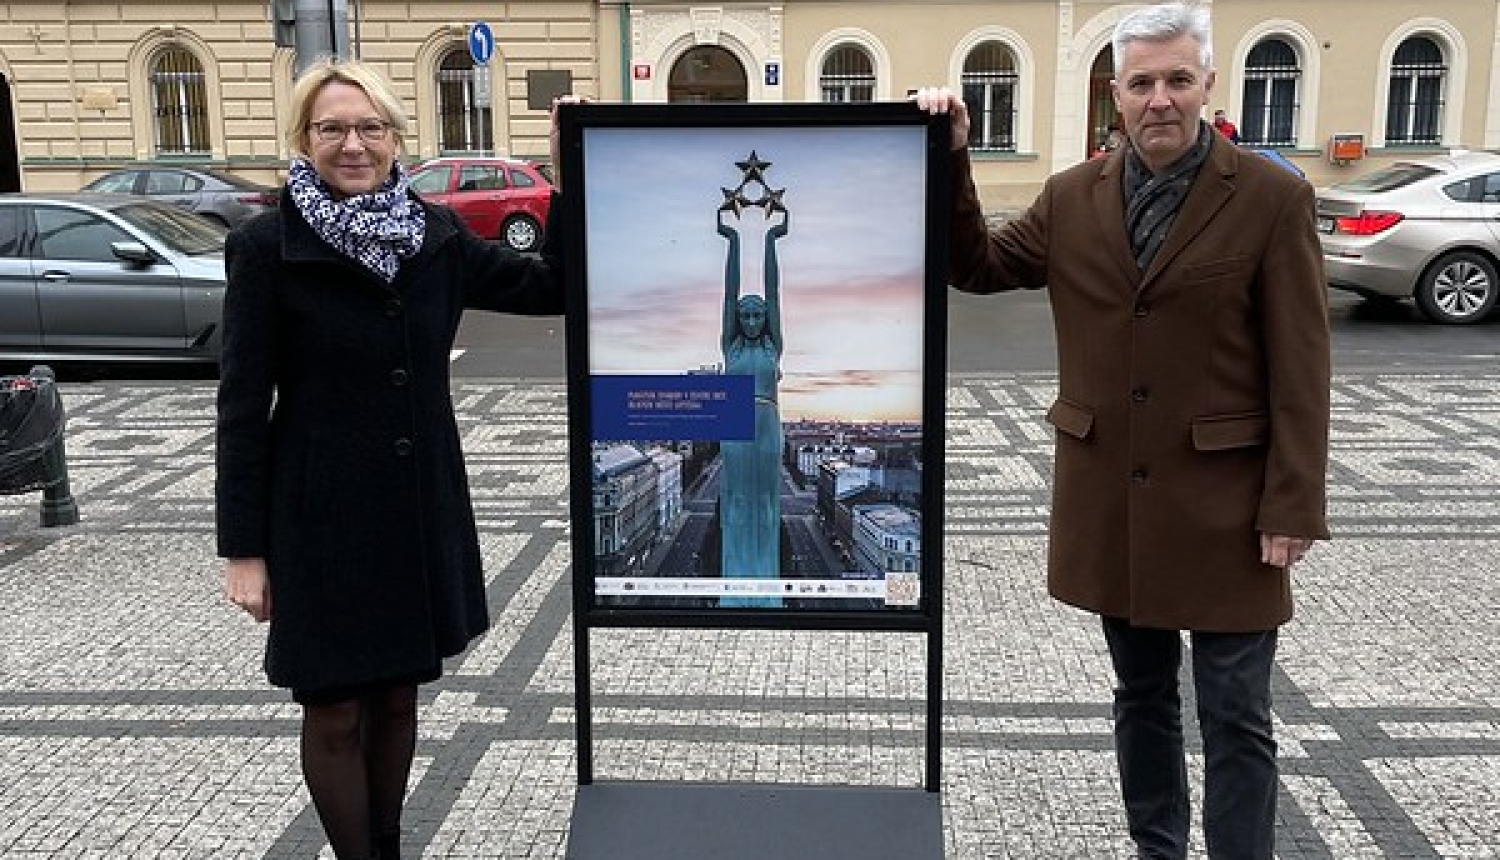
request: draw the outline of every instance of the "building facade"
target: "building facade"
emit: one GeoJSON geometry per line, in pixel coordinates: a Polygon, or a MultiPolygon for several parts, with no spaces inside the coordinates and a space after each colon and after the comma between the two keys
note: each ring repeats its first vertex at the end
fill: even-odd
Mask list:
{"type": "Polygon", "coordinates": [[[658,471],[656,463],[632,445],[596,445],[592,456],[593,464],[592,488],[594,544],[598,576],[617,576],[639,572],[658,536],[658,471]]]}
{"type": "Polygon", "coordinates": [[[919,511],[881,502],[871,505],[855,505],[852,510],[854,529],[853,540],[856,556],[862,569],[910,573],[920,571],[921,545],[919,511]]]}
{"type": "MultiPolygon", "coordinates": [[[[573,91],[605,101],[717,101],[788,102],[902,100],[918,86],[944,84],[963,92],[975,118],[971,141],[981,194],[992,209],[1025,205],[1048,175],[1090,156],[1112,122],[1110,31],[1121,16],[1141,4],[1078,0],[800,0],[693,3],[639,0],[469,2],[348,0],[353,51],[391,76],[416,124],[405,154],[411,159],[470,152],[545,156],[548,115],[537,82],[562,77],[573,91]],[[476,74],[466,38],[469,25],[483,19],[492,26],[497,48],[486,74],[476,74]]],[[[70,0],[0,3],[0,183],[9,170],[26,189],[68,190],[127,160],[172,159],[223,167],[262,180],[278,178],[288,155],[278,124],[288,111],[294,51],[274,46],[267,0],[181,2],[70,0]]],[[[1217,79],[1210,101],[1236,121],[1247,144],[1278,149],[1321,185],[1407,155],[1455,148],[1500,149],[1500,0],[1202,0],[1213,11],[1217,79]],[[1333,155],[1335,139],[1358,145],[1333,155]]]]}
{"type": "MultiPolygon", "coordinates": [[[[212,0],[202,2],[68,0],[0,3],[0,102],[10,109],[9,127],[0,115],[0,163],[19,163],[20,185],[28,190],[72,190],[106,170],[134,160],[160,159],[223,168],[261,181],[278,182],[289,156],[281,128],[289,113],[295,51],[274,46],[268,0],[212,0]]],[[[589,2],[450,3],[349,0],[351,41],[358,56],[382,70],[395,85],[414,124],[404,152],[413,161],[439,155],[490,152],[541,157],[547,152],[548,111],[528,102],[528,86],[536,72],[567,72],[579,92],[596,92],[597,5],[589,2]],[[471,23],[487,18],[497,35],[487,93],[478,86],[466,35],[471,23]]]]}

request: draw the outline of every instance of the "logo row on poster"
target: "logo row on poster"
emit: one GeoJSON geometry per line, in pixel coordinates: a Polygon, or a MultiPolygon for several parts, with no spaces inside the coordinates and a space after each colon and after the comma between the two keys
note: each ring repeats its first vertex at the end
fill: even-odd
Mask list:
{"type": "Polygon", "coordinates": [[[887,606],[914,607],[920,602],[920,575],[914,572],[888,572],[883,579],[864,579],[698,578],[690,577],[598,577],[595,581],[595,593],[604,596],[698,597],[790,597],[814,599],[867,599],[883,601],[887,606]]]}

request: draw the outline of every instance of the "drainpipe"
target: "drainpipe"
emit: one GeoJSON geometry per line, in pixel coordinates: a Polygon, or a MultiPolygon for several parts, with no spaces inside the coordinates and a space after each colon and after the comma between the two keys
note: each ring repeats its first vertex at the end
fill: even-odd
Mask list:
{"type": "Polygon", "coordinates": [[[619,13],[620,69],[622,89],[622,102],[631,103],[633,86],[632,58],[630,54],[630,39],[629,35],[631,14],[630,2],[621,2],[619,6],[619,13]]]}
{"type": "Polygon", "coordinates": [[[295,68],[298,75],[323,58],[346,59],[350,58],[347,0],[295,0],[295,68]]]}
{"type": "Polygon", "coordinates": [[[360,0],[350,0],[350,22],[352,26],[352,35],[349,46],[349,58],[356,60],[361,59],[362,42],[361,37],[361,28],[362,10],[360,0]]]}
{"type": "MultiPolygon", "coordinates": [[[[72,126],[74,151],[81,161],[84,153],[82,144],[83,134],[81,126],[83,109],[76,74],[75,55],[72,37],[73,22],[69,3],[64,3],[63,36],[69,95],[72,105],[72,126]]],[[[80,185],[85,180],[80,173],[80,185]]]]}

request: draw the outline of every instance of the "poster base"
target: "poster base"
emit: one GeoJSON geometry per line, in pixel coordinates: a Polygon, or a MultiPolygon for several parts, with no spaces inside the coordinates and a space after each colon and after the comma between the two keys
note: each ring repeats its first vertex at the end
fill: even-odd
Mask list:
{"type": "Polygon", "coordinates": [[[941,794],[922,790],[868,787],[642,782],[616,782],[578,786],[565,860],[792,860],[943,860],[941,794]]]}

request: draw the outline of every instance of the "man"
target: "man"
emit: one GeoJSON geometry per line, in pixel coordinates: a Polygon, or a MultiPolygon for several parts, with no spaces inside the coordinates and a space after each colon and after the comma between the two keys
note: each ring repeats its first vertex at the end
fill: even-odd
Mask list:
{"type": "Polygon", "coordinates": [[[1223,109],[1214,110],[1213,119],[1213,127],[1228,140],[1233,143],[1240,143],[1240,135],[1235,124],[1228,119],[1223,109]]]}
{"type": "Polygon", "coordinates": [[[1291,617],[1290,572],[1317,538],[1324,538],[1330,364],[1326,298],[1311,186],[1266,161],[1232,146],[1200,119],[1214,81],[1207,11],[1171,2],[1130,13],[1115,28],[1113,96],[1126,132],[1126,145],[1103,159],[1087,161],[1049,178],[1036,202],[1017,220],[988,232],[964,148],[970,119],[962,99],[946,88],[919,90],[919,107],[951,116],[955,154],[951,273],[954,287],[976,293],[1048,287],[1058,344],[1059,394],[1047,417],[1056,430],[1054,493],[1049,545],[1049,592],[1057,599],[1099,614],[1117,680],[1114,696],[1115,741],[1127,821],[1140,858],[1185,858],[1189,840],[1189,789],[1180,712],[1181,631],[1188,630],[1205,758],[1204,830],[1211,858],[1272,858],[1277,780],[1269,685],[1279,626],[1291,617]]]}

